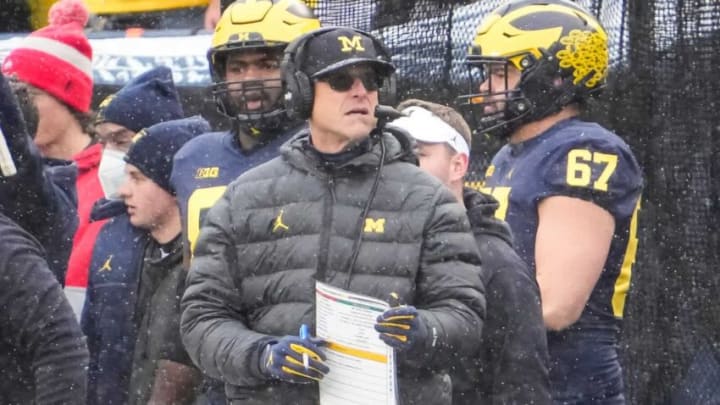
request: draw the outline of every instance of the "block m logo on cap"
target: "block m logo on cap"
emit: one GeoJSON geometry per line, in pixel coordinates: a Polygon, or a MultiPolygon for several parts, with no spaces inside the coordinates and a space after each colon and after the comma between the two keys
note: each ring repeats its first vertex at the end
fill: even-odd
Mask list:
{"type": "Polygon", "coordinates": [[[362,36],[358,35],[354,35],[351,39],[346,36],[339,36],[338,39],[341,45],[341,52],[365,51],[362,42],[362,36]]]}

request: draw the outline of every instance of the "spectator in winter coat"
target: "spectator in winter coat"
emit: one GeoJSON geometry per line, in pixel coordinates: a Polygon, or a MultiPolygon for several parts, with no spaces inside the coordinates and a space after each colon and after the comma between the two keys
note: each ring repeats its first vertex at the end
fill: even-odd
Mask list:
{"type": "Polygon", "coordinates": [[[75,180],[77,173],[76,167],[69,161],[43,159],[28,134],[23,116],[30,118],[28,127],[33,126],[34,107],[24,91],[19,91],[18,97],[22,102],[18,102],[5,76],[0,73],[0,129],[3,133],[9,154],[6,158],[11,159],[15,170],[14,174],[7,172],[0,175],[0,211],[36,238],[44,248],[45,256],[50,269],[60,284],[64,279],[73,236],[77,228],[75,180]],[[18,106],[25,106],[22,112],[18,106]]]}
{"type": "Polygon", "coordinates": [[[2,71],[6,76],[13,77],[28,86],[38,110],[39,118],[37,133],[33,135],[35,143],[45,157],[69,160],[79,160],[84,157],[82,153],[92,144],[92,136],[86,129],[86,124],[90,123],[90,107],[93,86],[92,67],[92,48],[83,31],[88,15],[81,0],[61,0],[53,5],[49,13],[50,25],[33,32],[8,54],[2,64],[2,71]]]}
{"type": "Polygon", "coordinates": [[[93,87],[92,64],[92,48],[83,31],[88,18],[88,13],[81,0],[61,0],[50,8],[49,17],[50,25],[32,33],[7,55],[2,65],[2,72],[22,84],[32,99],[38,113],[38,126],[33,136],[34,142],[44,157],[49,158],[75,161],[77,168],[77,178],[76,182],[78,226],[73,241],[73,252],[80,246],[92,246],[99,227],[89,224],[91,208],[96,201],[104,195],[97,175],[103,146],[93,140],[91,126],[92,122],[90,107],[93,87]]]}
{"type": "MultiPolygon", "coordinates": [[[[104,146],[98,171],[98,175],[103,194],[107,199],[118,198],[117,190],[124,178],[125,156],[136,133],[157,123],[183,118],[184,114],[172,77],[172,71],[166,67],[157,67],[142,74],[130,81],[116,93],[107,97],[99,106],[95,122],[95,131],[101,144],[104,146]]],[[[82,313],[82,306],[84,302],[92,250],[96,240],[96,236],[105,221],[98,219],[104,215],[92,210],[84,239],[87,243],[75,244],[69,260],[65,291],[78,316],[82,313]]],[[[104,198],[94,203],[107,208],[118,204],[108,204],[104,198]]]]}
{"type": "MultiPolygon", "coordinates": [[[[82,327],[87,336],[91,356],[89,374],[88,402],[96,404],[187,404],[192,402],[199,375],[185,351],[179,336],[179,302],[183,292],[186,273],[182,266],[182,245],[180,217],[174,190],[170,184],[173,155],[189,139],[210,129],[207,122],[198,117],[157,124],[139,133],[125,158],[126,179],[119,189],[119,195],[126,206],[125,213],[113,218],[103,226],[93,252],[88,290],[82,318],[82,327]]],[[[108,204],[123,204],[116,199],[108,204]]]]}
{"type": "Polygon", "coordinates": [[[107,198],[116,198],[119,185],[123,182],[124,176],[115,174],[123,171],[124,165],[124,158],[131,146],[133,137],[143,128],[148,128],[157,123],[184,118],[184,113],[178,92],[175,86],[170,68],[164,66],[160,66],[147,71],[130,81],[116,93],[108,96],[101,103],[98,108],[95,120],[95,132],[104,147],[100,168],[100,181],[107,198]],[[116,161],[123,162],[122,164],[111,164],[116,161]]]}
{"type": "Polygon", "coordinates": [[[182,333],[187,350],[201,371],[224,381],[229,404],[263,404],[274,403],[315,404],[318,400],[317,381],[332,371],[323,360],[323,350],[309,339],[298,339],[297,332],[303,322],[314,327],[315,281],[319,281],[387,301],[393,292],[404,305],[381,314],[375,326],[381,339],[398,351],[399,392],[403,403],[449,403],[449,388],[440,371],[477,350],[485,305],[478,250],[463,209],[441,183],[417,167],[409,138],[401,133],[390,133],[378,128],[375,114],[380,88],[393,78],[394,67],[386,49],[375,37],[346,27],[314,30],[291,43],[285,50],[283,74],[287,88],[286,107],[292,117],[308,120],[309,129],[302,130],[281,148],[281,156],[250,170],[231,183],[223,197],[208,212],[197,243],[183,300],[182,333]],[[302,367],[302,352],[309,353],[309,368],[302,367]]]}
{"type": "Polygon", "coordinates": [[[547,343],[540,303],[540,292],[533,273],[513,249],[511,232],[507,224],[493,215],[499,204],[493,197],[462,186],[468,168],[471,144],[471,131],[461,115],[450,107],[424,101],[411,99],[400,104],[397,108],[407,115],[392,122],[388,126],[406,131],[416,139],[420,167],[443,182],[465,207],[483,260],[483,272],[479,274],[486,288],[487,310],[479,353],[474,358],[459,362],[452,368],[453,404],[550,404],[547,343]]]}
{"type": "Polygon", "coordinates": [[[42,248],[33,237],[0,213],[0,305],[0,404],[85,404],[88,353],[84,338],[60,285],[50,272],[42,248]]]}

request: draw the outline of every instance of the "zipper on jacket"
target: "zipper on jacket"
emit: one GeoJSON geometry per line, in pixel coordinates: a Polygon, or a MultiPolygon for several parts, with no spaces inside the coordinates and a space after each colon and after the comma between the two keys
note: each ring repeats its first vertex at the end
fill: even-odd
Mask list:
{"type": "Polygon", "coordinates": [[[319,281],[325,282],[327,266],[329,258],[329,245],[333,211],[333,207],[336,201],[335,193],[334,174],[330,173],[326,184],[331,194],[325,197],[323,213],[322,225],[320,236],[320,241],[318,261],[316,273],[316,279],[319,281]]]}
{"type": "Polygon", "coordinates": [[[334,175],[331,173],[329,178],[328,181],[328,187],[330,191],[333,206],[336,202],[335,187],[334,179],[334,175]]]}

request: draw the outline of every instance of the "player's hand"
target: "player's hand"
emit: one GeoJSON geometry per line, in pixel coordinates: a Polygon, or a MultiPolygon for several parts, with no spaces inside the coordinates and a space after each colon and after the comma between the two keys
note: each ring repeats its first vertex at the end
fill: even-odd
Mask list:
{"type": "Polygon", "coordinates": [[[420,318],[416,307],[403,305],[389,309],[379,316],[375,325],[375,330],[380,332],[380,339],[390,346],[399,351],[408,351],[414,348],[422,347],[428,335],[427,328],[420,318]]]}
{"type": "Polygon", "coordinates": [[[305,384],[321,380],[329,372],[329,368],[324,364],[326,357],[319,347],[325,342],[319,339],[302,339],[296,336],[285,336],[277,341],[271,343],[266,346],[261,356],[261,369],[268,377],[288,382],[305,384]],[[306,369],[303,363],[303,354],[307,354],[308,360],[308,366],[306,369]]]}

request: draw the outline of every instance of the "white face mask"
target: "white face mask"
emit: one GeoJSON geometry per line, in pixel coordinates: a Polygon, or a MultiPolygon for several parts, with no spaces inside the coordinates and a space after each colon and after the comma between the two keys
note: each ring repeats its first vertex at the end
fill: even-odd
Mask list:
{"type": "Polygon", "coordinates": [[[118,190],[124,180],[125,174],[124,170],[126,163],[124,160],[126,154],[123,152],[106,148],[103,151],[98,174],[101,186],[105,194],[106,198],[119,198],[118,190]]]}

